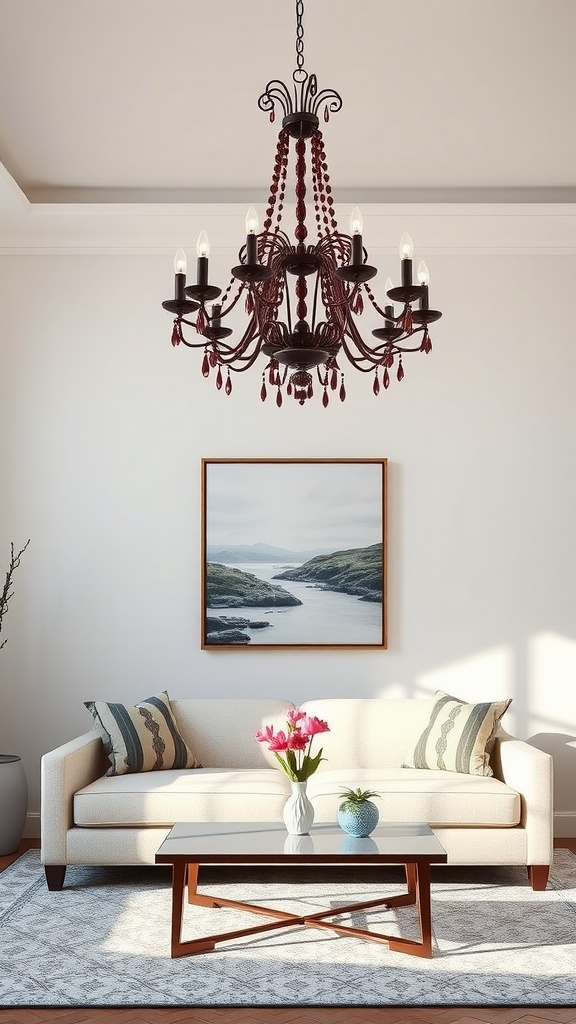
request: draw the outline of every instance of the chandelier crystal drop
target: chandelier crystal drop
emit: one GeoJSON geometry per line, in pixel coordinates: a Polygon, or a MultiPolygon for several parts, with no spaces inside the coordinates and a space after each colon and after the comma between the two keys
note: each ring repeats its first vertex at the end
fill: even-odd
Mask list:
{"type": "Polygon", "coordinates": [[[175,295],[161,305],[174,316],[171,344],[203,349],[202,376],[213,377],[217,389],[232,394],[232,373],[250,370],[262,356],[260,400],[272,397],[280,408],[286,395],[302,405],[317,394],[325,408],[334,392],[342,402],[346,397],[344,370],[348,366],[373,376],[372,390],[375,395],[388,388],[393,375],[400,381],[404,378],[403,356],[410,352],[431,352],[429,325],[443,314],[429,306],[429,272],[424,260],[419,263],[416,284],[413,280],[413,243],[406,232],[400,242],[400,285],[394,287],[389,277],[385,285],[386,302],[380,307],[368,283],[378,271],[368,264],[363,241],[363,219],[357,206],[352,211],[349,234],[340,233],[335,217],[334,203],[320,123],[342,108],[342,98],[333,89],[318,90],[316,76],[304,70],[303,0],[296,0],[296,65],[290,87],[278,80],[271,80],[257,103],[273,123],[279,110],[283,115],[262,231],[254,207],[246,215],[246,240],[225,292],[209,282],[209,238],[204,230],[198,238],[196,284],[186,285],[187,260],[182,248],[175,255],[175,295]],[[248,322],[239,341],[231,341],[232,330],[221,325],[243,296],[248,322]],[[291,151],[293,147],[295,225],[291,237],[283,222],[291,151]],[[375,341],[370,344],[362,338],[357,322],[368,306],[383,318],[384,325],[372,331],[375,341]],[[197,334],[185,339],[183,325],[194,328],[197,334]]]}

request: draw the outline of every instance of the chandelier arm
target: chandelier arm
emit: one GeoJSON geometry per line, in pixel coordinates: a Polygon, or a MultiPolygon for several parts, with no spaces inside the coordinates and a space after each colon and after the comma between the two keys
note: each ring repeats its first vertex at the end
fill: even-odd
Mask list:
{"type": "Polygon", "coordinates": [[[230,359],[220,353],[220,345],[218,348],[219,362],[226,368],[235,372],[241,372],[252,367],[262,351],[262,346],[259,342],[260,337],[259,332],[250,330],[250,328],[255,326],[252,321],[250,325],[234,350],[232,350],[230,359]],[[253,341],[258,342],[251,353],[247,353],[246,350],[253,341]],[[236,363],[241,363],[245,365],[233,365],[236,363]]]}
{"type": "Polygon", "coordinates": [[[318,300],[318,294],[320,287],[321,282],[320,273],[317,273],[315,283],[313,295],[312,307],[311,330],[313,334],[316,327],[317,312],[318,300]]]}
{"type": "Polygon", "coordinates": [[[207,339],[203,338],[203,340],[196,343],[188,342],[183,335],[180,338],[180,343],[184,344],[186,347],[193,348],[205,348],[207,344],[207,339]]]}
{"type": "Polygon", "coordinates": [[[387,314],[380,306],[376,300],[372,291],[368,284],[365,284],[364,287],[367,295],[373,307],[383,318],[396,324],[398,324],[404,317],[406,306],[404,308],[402,312],[397,316],[387,314]]]}
{"type": "Polygon", "coordinates": [[[222,362],[227,366],[236,359],[243,359],[248,348],[253,341],[259,338],[260,334],[257,322],[256,313],[254,312],[251,317],[245,330],[243,335],[234,346],[229,345],[219,340],[217,344],[218,355],[222,357],[222,362]]]}
{"type": "Polygon", "coordinates": [[[343,102],[341,97],[334,89],[325,89],[318,93],[313,95],[313,101],[311,105],[311,110],[316,116],[322,106],[325,106],[325,120],[329,120],[329,113],[336,113],[342,108],[343,102]]]}
{"type": "Polygon", "coordinates": [[[357,370],[363,373],[373,372],[375,368],[381,364],[381,360],[368,361],[366,357],[362,357],[364,362],[368,362],[368,365],[364,365],[354,354],[344,338],[342,342],[341,348],[349,361],[354,367],[357,370]]]}
{"type": "Polygon", "coordinates": [[[267,83],[263,94],[258,98],[258,105],[259,109],[270,114],[270,120],[273,121],[274,117],[275,104],[277,103],[281,106],[285,116],[289,115],[293,109],[292,98],[288,89],[284,82],[277,80],[272,80],[267,83]]]}
{"type": "MultiPolygon", "coordinates": [[[[380,364],[381,360],[380,352],[382,351],[382,356],[385,352],[390,350],[390,345],[385,343],[384,345],[373,348],[369,347],[363,339],[350,315],[348,314],[346,334],[355,345],[362,359],[370,363],[370,369],[380,364]]],[[[345,344],[345,339],[343,339],[343,347],[345,344]]]]}
{"type": "Polygon", "coordinates": [[[246,287],[246,282],[241,282],[236,294],[230,302],[230,303],[226,308],[221,311],[219,315],[221,320],[222,319],[227,316],[234,308],[238,302],[242,294],[246,287]]]}

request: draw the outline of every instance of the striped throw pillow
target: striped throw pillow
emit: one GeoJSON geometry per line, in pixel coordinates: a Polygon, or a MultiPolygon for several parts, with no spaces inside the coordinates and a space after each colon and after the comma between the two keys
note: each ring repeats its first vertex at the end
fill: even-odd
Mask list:
{"type": "Polygon", "coordinates": [[[436,698],[427,727],[406,759],[404,767],[435,769],[482,776],[493,776],[489,763],[490,754],[501,718],[511,703],[511,699],[493,703],[470,704],[437,690],[436,698]]]}
{"type": "Polygon", "coordinates": [[[149,698],[134,706],[100,701],[89,701],[84,704],[92,714],[95,728],[99,732],[110,762],[107,776],[111,776],[142,772],[183,768],[197,768],[202,767],[180,734],[170,704],[168,693],[165,691],[149,698]]]}

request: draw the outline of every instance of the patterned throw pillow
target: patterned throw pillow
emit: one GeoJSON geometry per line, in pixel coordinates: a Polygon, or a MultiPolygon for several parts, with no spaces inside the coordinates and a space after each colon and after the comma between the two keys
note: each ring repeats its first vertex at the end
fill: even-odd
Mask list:
{"type": "Polygon", "coordinates": [[[511,699],[493,703],[469,704],[438,690],[428,725],[418,740],[414,750],[407,756],[404,767],[443,770],[474,775],[493,776],[489,759],[500,720],[511,703],[511,699]]]}
{"type": "Polygon", "coordinates": [[[168,693],[164,691],[159,695],[151,697],[134,706],[98,701],[89,701],[84,704],[92,714],[95,728],[99,733],[110,761],[107,776],[169,769],[202,767],[180,734],[170,704],[168,693]]]}

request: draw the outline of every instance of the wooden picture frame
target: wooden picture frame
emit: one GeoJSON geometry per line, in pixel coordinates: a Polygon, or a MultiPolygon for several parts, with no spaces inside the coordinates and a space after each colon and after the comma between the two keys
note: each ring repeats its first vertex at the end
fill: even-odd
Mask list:
{"type": "Polygon", "coordinates": [[[202,459],[202,564],[201,647],[205,650],[304,648],[387,648],[387,459],[202,459]]]}

